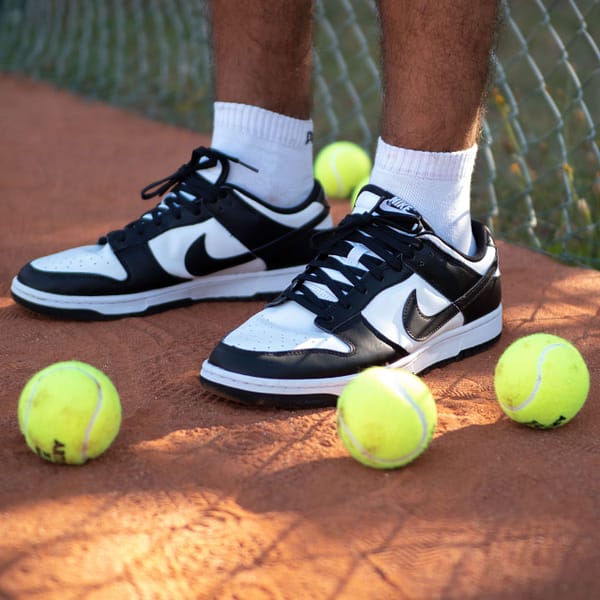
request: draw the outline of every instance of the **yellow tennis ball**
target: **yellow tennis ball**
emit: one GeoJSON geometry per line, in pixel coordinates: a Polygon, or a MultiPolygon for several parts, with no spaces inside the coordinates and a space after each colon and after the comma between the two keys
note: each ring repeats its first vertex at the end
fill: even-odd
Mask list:
{"type": "Polygon", "coordinates": [[[104,373],[90,365],[76,361],[67,361],[53,364],[36,373],[25,385],[18,402],[18,416],[20,428],[29,447],[41,457],[54,463],[81,464],[102,454],[113,442],[120,428],[121,420],[121,406],[119,396],[112,382],[104,373]]]}
{"type": "Polygon", "coordinates": [[[537,333],[520,338],[511,344],[500,357],[495,369],[494,382],[496,396],[502,410],[513,420],[534,428],[545,429],[555,428],[566,424],[580,411],[586,400],[589,390],[590,381],[587,366],[579,351],[569,342],[561,337],[544,333],[537,333]]]}
{"type": "Polygon", "coordinates": [[[405,370],[380,367],[371,367],[360,373],[344,387],[337,403],[337,425],[340,438],[351,455],[365,465],[381,469],[397,468],[414,460],[427,448],[432,438],[437,421],[437,411],[435,402],[429,389],[422,379],[405,370]]]}
{"type": "Polygon", "coordinates": [[[315,177],[319,180],[327,196],[334,198],[349,198],[352,191],[358,183],[370,174],[371,168],[371,159],[365,150],[357,144],[347,141],[339,141],[325,146],[317,155],[314,166],[315,177]]]}

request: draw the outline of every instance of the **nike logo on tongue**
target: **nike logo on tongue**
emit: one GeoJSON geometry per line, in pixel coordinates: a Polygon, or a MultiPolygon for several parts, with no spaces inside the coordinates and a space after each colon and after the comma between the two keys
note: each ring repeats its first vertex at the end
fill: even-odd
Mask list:
{"type": "Polygon", "coordinates": [[[389,192],[373,184],[367,184],[361,191],[357,198],[352,213],[373,212],[378,212],[382,214],[388,213],[392,213],[409,216],[418,219],[421,217],[420,213],[407,202],[398,196],[390,196],[389,192]]]}
{"type": "Polygon", "coordinates": [[[402,199],[398,197],[392,197],[381,200],[377,208],[378,211],[384,213],[392,213],[401,214],[417,218],[421,216],[412,206],[402,199]]]}

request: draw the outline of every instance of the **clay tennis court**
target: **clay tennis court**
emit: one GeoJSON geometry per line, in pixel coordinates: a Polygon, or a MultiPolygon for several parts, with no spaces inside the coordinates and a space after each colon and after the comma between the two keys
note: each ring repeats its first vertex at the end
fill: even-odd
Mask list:
{"type": "MultiPolygon", "coordinates": [[[[62,321],[36,315],[14,304],[9,293],[10,281],[20,266],[30,259],[71,246],[88,243],[135,218],[152,205],[139,201],[139,190],[187,161],[191,149],[208,141],[188,131],[161,124],[24,79],[0,76],[0,190],[2,210],[0,244],[0,422],[2,429],[0,508],[0,597],[36,599],[162,598],[271,599],[405,598],[568,599],[600,597],[600,526],[600,272],[565,266],[531,251],[500,242],[506,328],[500,342],[487,352],[425,375],[438,404],[439,420],[434,439],[427,452],[405,469],[385,473],[365,468],[349,457],[337,437],[334,409],[287,412],[241,408],[203,391],[197,379],[200,364],[222,335],[257,311],[262,302],[207,302],[151,316],[94,323],[62,321]],[[16,408],[20,391],[31,374],[52,362],[69,359],[84,360],[107,372],[119,390],[123,407],[123,428],[108,453],[80,468],[45,463],[28,449],[18,428],[16,408]],[[497,406],[493,392],[493,368],[503,349],[516,338],[542,330],[571,339],[588,361],[592,383],[588,402],[574,421],[556,431],[535,431],[510,422],[497,406]]],[[[332,208],[338,220],[348,207],[339,203],[332,208]]]]}

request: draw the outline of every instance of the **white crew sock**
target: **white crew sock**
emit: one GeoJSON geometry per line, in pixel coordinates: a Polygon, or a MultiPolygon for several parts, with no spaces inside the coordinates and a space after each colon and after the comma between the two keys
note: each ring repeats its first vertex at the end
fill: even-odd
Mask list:
{"type": "Polygon", "coordinates": [[[379,138],[370,182],[403,199],[416,209],[432,227],[438,236],[455,248],[466,254],[473,254],[476,249],[471,227],[470,204],[471,181],[477,150],[477,144],[464,151],[448,152],[431,152],[406,149],[390,145],[379,138]]]}
{"type": "Polygon", "coordinates": [[[289,208],[299,204],[307,198],[314,185],[313,167],[312,120],[302,120],[277,113],[258,107],[239,103],[215,102],[212,141],[213,148],[238,159],[254,168],[257,172],[231,161],[227,182],[238,186],[268,203],[278,207],[289,208]]]}

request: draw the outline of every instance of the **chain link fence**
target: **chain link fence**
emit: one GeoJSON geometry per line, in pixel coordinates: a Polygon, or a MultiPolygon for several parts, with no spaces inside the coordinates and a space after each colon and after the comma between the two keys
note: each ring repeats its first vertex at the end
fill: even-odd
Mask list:
{"type": "MultiPolygon", "coordinates": [[[[473,190],[473,214],[486,221],[499,237],[549,253],[565,261],[600,268],[600,158],[598,129],[600,125],[600,0],[509,0],[504,7],[504,24],[495,61],[495,80],[490,93],[473,190]]],[[[0,0],[0,71],[23,73],[84,95],[137,111],[150,117],[205,132],[210,132],[214,94],[208,2],[197,0],[0,0]]],[[[374,0],[316,0],[316,20],[314,92],[316,148],[335,140],[350,139],[373,151],[377,134],[381,104],[377,12],[374,0]]]]}

